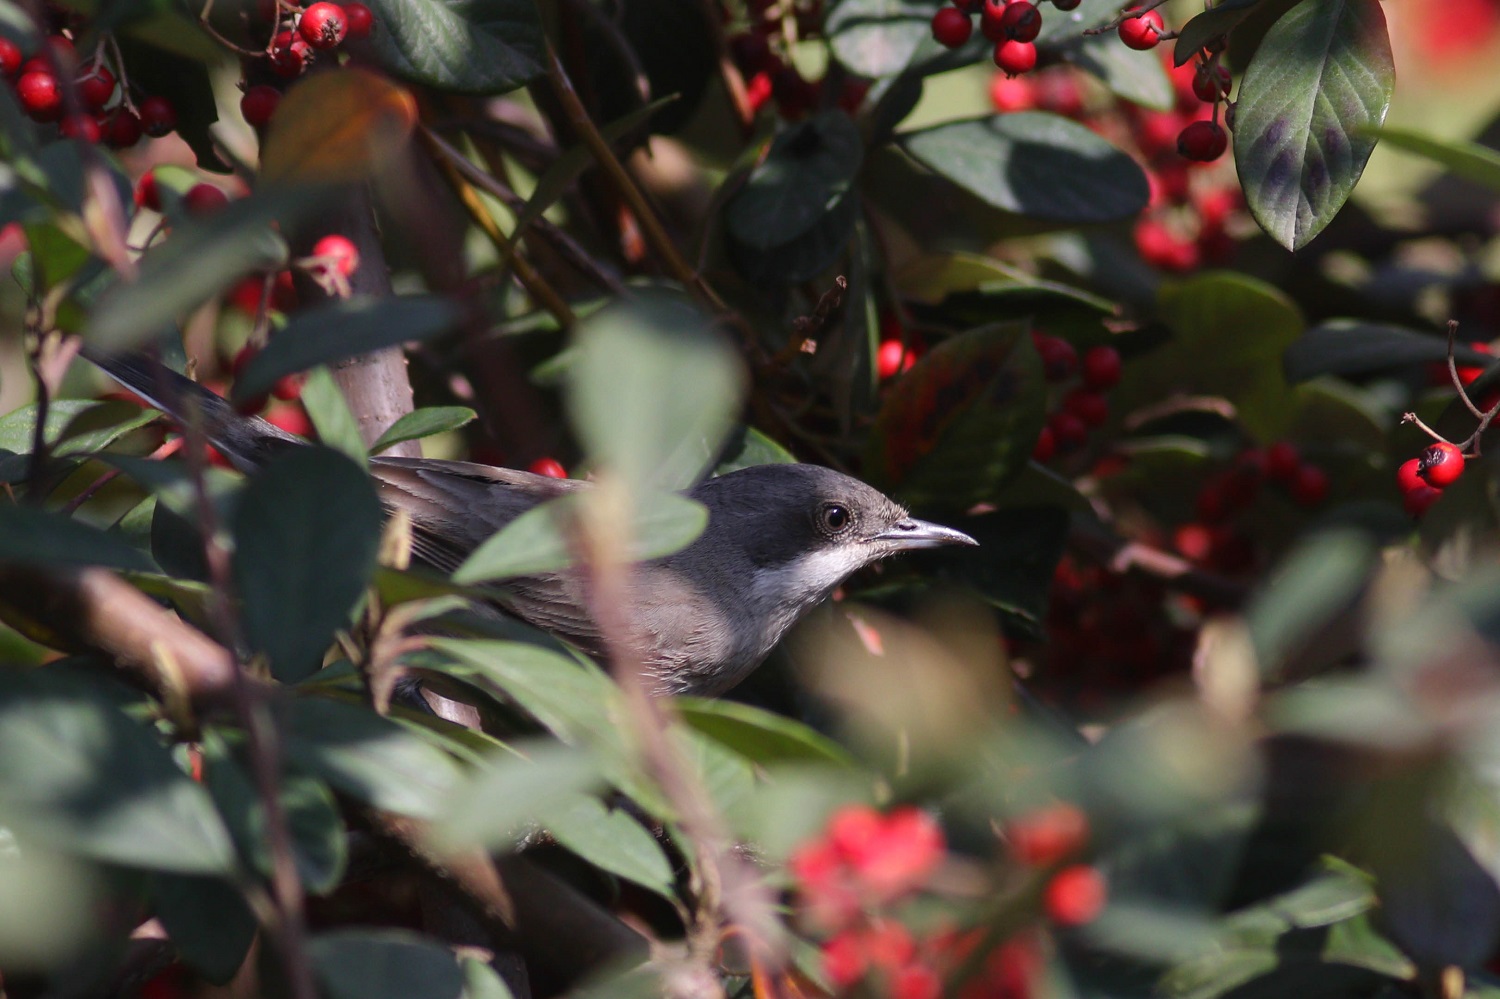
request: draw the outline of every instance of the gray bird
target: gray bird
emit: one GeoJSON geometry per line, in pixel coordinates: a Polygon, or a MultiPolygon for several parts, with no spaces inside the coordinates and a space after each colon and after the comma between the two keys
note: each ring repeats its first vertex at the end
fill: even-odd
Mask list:
{"type": "MultiPolygon", "coordinates": [[[[704,481],[685,494],[708,508],[708,526],[694,542],[674,554],[639,563],[630,577],[628,604],[641,660],[661,692],[715,696],[736,685],[761,663],[786,631],[854,572],[890,555],[909,550],[977,542],[962,532],[911,517],[903,507],[863,482],[829,469],[805,464],[773,464],[746,468],[704,481]]],[[[374,457],[369,468],[386,509],[406,511],[413,525],[413,554],[418,561],[446,573],[455,570],[477,546],[522,513],[546,500],[591,487],[584,481],[554,479],[512,469],[437,459],[374,457]]],[[[121,383],[182,423],[193,412],[208,440],[243,472],[253,472],[276,454],[308,443],[257,417],[239,414],[223,399],[146,356],[84,354],[121,383]]],[[[601,651],[599,631],[588,610],[583,581],[576,573],[560,572],[506,581],[492,597],[502,609],[597,656],[601,651]]]]}

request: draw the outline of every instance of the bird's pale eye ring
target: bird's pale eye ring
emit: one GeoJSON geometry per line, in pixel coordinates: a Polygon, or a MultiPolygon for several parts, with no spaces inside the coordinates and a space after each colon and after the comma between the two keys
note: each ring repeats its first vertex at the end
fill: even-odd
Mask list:
{"type": "Polygon", "coordinates": [[[849,510],[846,506],[835,503],[829,503],[822,507],[820,515],[821,524],[828,531],[836,534],[847,530],[852,522],[852,517],[849,510]]]}

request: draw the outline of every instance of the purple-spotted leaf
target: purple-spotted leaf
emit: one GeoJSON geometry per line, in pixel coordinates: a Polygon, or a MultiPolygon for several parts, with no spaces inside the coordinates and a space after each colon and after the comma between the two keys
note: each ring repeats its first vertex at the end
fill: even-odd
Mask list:
{"type": "Polygon", "coordinates": [[[961,508],[993,500],[1000,486],[1027,462],[1044,420],[1046,389],[1040,363],[1030,339],[1028,323],[984,326],[942,343],[894,383],[876,419],[867,454],[866,473],[916,507],[961,508]]]}
{"type": "Polygon", "coordinates": [[[1383,123],[1392,93],[1395,72],[1384,16],[1378,0],[1307,0],[1288,11],[1270,29],[1247,68],[1240,85],[1234,139],[1235,159],[1250,211],[1262,228],[1282,246],[1295,251],[1308,244],[1340,210],[1361,175],[1376,141],[1369,131],[1383,123]]]}

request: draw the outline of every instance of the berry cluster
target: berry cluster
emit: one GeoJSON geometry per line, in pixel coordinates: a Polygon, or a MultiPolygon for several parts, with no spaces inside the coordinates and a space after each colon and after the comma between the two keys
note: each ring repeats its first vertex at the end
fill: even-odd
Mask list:
{"type": "MultiPolygon", "coordinates": [[[[266,52],[270,73],[283,79],[295,78],[306,72],[318,53],[333,51],[347,39],[365,39],[374,29],[374,19],[370,8],[356,0],[342,5],[322,0],[312,3],[304,9],[290,0],[267,0],[275,6],[261,12],[276,28],[266,52]]],[[[270,98],[262,92],[257,99],[258,105],[267,102],[270,98]]],[[[246,94],[247,98],[257,90],[253,87],[246,94]]],[[[251,114],[246,112],[247,121],[251,120],[251,114]]]]}
{"type": "Polygon", "coordinates": [[[1032,458],[1045,464],[1058,454],[1067,454],[1076,451],[1086,443],[1089,432],[1104,425],[1108,418],[1109,410],[1106,393],[1119,382],[1123,370],[1119,352],[1109,345],[1092,346],[1080,356],[1072,344],[1065,340],[1035,330],[1032,334],[1033,343],[1041,359],[1046,380],[1055,385],[1063,385],[1077,380],[1077,384],[1061,396],[1034,444],[1032,458]]]}
{"type": "Polygon", "coordinates": [[[72,41],[83,28],[65,14],[48,12],[56,29],[44,39],[43,45],[29,56],[10,40],[0,36],[0,74],[11,87],[19,106],[36,123],[55,124],[61,136],[122,149],[136,145],[143,136],[163,137],[177,128],[177,113],[171,102],[162,96],[134,93],[120,63],[109,58],[110,47],[101,42],[87,59],[81,59],[72,41]]]}
{"type": "MultiPolygon", "coordinates": [[[[1089,822],[1082,810],[1068,803],[1058,803],[1037,809],[1013,820],[1006,825],[1004,832],[1013,857],[1024,866],[1040,868],[1054,867],[1079,853],[1087,843],[1090,832],[1089,822]]],[[[1104,875],[1096,868],[1088,864],[1074,863],[1062,867],[1051,874],[1043,893],[1043,907],[1048,917],[1054,924],[1065,927],[1084,925],[1094,920],[1104,908],[1108,893],[1104,875]]]]}
{"type": "MultiPolygon", "coordinates": [[[[822,103],[827,80],[807,80],[790,59],[789,39],[813,37],[820,33],[823,10],[821,0],[752,0],[746,5],[749,24],[728,38],[729,53],[746,82],[746,99],[753,113],[772,103],[783,118],[790,120],[802,118],[822,103]]],[[[852,114],[859,108],[870,88],[869,82],[844,76],[837,92],[831,95],[834,103],[852,114]]]]}
{"type": "MultiPolygon", "coordinates": [[[[229,202],[229,195],[220,187],[205,182],[194,184],[180,194],[180,204],[188,214],[198,216],[210,214],[224,208],[229,202]]],[[[155,171],[148,171],[138,179],[133,195],[134,204],[139,208],[163,214],[168,204],[164,196],[164,188],[155,171]]]]}
{"type": "MultiPolygon", "coordinates": [[[[1043,17],[1040,7],[1029,0],[953,0],[953,5],[942,8],[932,18],[931,27],[934,40],[948,48],[958,48],[968,41],[973,31],[973,15],[978,14],[980,31],[986,40],[994,44],[993,61],[1000,71],[1011,77],[1027,73],[1037,67],[1038,55],[1035,43],[1043,24],[1043,17]]],[[[1055,8],[1065,11],[1077,7],[1081,0],[1050,0],[1055,8]]]]}
{"type": "Polygon", "coordinates": [[[1457,481],[1464,471],[1466,458],[1460,447],[1444,441],[1435,443],[1426,448],[1419,457],[1404,462],[1397,470],[1397,482],[1403,497],[1403,506],[1411,517],[1420,517],[1441,495],[1443,490],[1457,481]]]}
{"type": "Polygon", "coordinates": [[[1225,574],[1234,575],[1253,569],[1257,560],[1256,545],[1232,523],[1236,515],[1250,507],[1266,482],[1279,484],[1294,503],[1309,510],[1321,506],[1329,494],[1330,478],[1323,469],[1304,460],[1294,444],[1280,440],[1263,449],[1249,448],[1239,453],[1228,468],[1210,477],[1200,488],[1195,500],[1196,519],[1177,526],[1172,544],[1185,559],[1225,574]]]}

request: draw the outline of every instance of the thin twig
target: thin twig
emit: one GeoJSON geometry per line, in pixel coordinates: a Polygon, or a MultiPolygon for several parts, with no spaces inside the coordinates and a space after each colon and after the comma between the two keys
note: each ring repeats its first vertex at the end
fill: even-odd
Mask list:
{"type": "Polygon", "coordinates": [[[1483,419],[1485,414],[1470,398],[1465,384],[1458,374],[1455,357],[1456,334],[1460,324],[1455,320],[1449,320],[1447,324],[1447,365],[1451,380],[1464,404],[1476,418],[1483,419]]]}
{"type": "MultiPolygon", "coordinates": [[[[1089,35],[1098,35],[1117,30],[1124,21],[1138,18],[1164,5],[1169,0],[1149,0],[1146,3],[1123,10],[1114,18],[1105,24],[1085,30],[1082,34],[1089,35]]],[[[1169,38],[1169,33],[1163,32],[1157,37],[1164,39],[1169,38]]],[[[1170,37],[1176,37],[1176,33],[1171,33],[1170,37]]]]}

